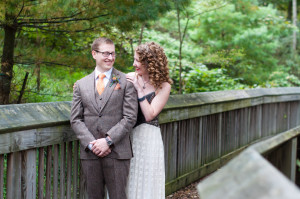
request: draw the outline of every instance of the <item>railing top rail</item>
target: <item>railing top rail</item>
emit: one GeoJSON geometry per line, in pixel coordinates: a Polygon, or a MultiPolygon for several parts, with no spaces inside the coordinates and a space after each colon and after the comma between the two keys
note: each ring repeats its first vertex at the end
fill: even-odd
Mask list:
{"type": "MultiPolygon", "coordinates": [[[[196,117],[240,108],[252,106],[265,103],[300,100],[300,88],[294,87],[287,88],[254,89],[248,90],[234,90],[211,92],[196,93],[180,95],[174,95],[170,96],[169,101],[160,115],[160,123],[163,123],[196,117]],[[201,107],[196,110],[192,107],[201,107]],[[181,109],[187,109],[184,111],[181,109]]],[[[69,124],[71,102],[52,102],[50,103],[32,103],[24,104],[0,105],[0,133],[4,133],[23,130],[56,126],[64,124],[69,124]]]]}
{"type": "Polygon", "coordinates": [[[234,101],[243,100],[254,98],[266,97],[275,96],[295,96],[299,101],[300,91],[300,87],[283,87],[281,88],[264,88],[244,90],[229,90],[223,91],[207,92],[195,93],[180,95],[171,95],[166,106],[165,106],[164,110],[171,109],[190,107],[197,106],[205,104],[210,104],[217,103],[234,101]]]}
{"type": "Polygon", "coordinates": [[[51,102],[49,103],[33,103],[23,104],[1,105],[0,108],[0,133],[5,133],[15,131],[26,130],[30,129],[48,127],[52,126],[56,126],[64,124],[69,124],[70,116],[70,112],[71,102],[51,102]]]}
{"type": "Polygon", "coordinates": [[[282,144],[300,135],[300,126],[298,126],[294,128],[271,137],[272,138],[265,138],[265,140],[261,141],[257,142],[259,143],[254,144],[249,148],[251,148],[261,154],[264,154],[272,150],[282,144]]]}

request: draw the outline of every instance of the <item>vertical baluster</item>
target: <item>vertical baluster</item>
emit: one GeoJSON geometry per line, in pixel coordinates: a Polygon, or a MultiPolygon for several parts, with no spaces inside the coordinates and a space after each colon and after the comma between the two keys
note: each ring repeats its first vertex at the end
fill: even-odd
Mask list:
{"type": "Polygon", "coordinates": [[[46,163],[47,161],[46,168],[46,197],[44,198],[49,199],[51,198],[51,177],[52,161],[52,146],[48,146],[47,149],[47,158],[46,163]]]}
{"type": "Polygon", "coordinates": [[[30,149],[23,152],[21,153],[23,154],[22,161],[23,161],[22,166],[22,198],[27,199],[35,199],[36,197],[36,159],[37,153],[36,149],[30,149]]]}
{"type": "Polygon", "coordinates": [[[4,198],[3,194],[4,196],[4,188],[3,190],[4,184],[4,155],[0,155],[0,199],[3,199],[4,198]]]}
{"type": "Polygon", "coordinates": [[[39,199],[43,199],[43,195],[44,179],[44,148],[42,147],[40,148],[39,149],[39,162],[38,166],[39,164],[38,171],[38,197],[39,199]]]}
{"type": "Polygon", "coordinates": [[[74,151],[73,155],[74,159],[74,163],[73,180],[73,198],[76,199],[77,197],[78,181],[78,155],[79,157],[78,152],[78,141],[74,141],[74,151]]]}
{"type": "Polygon", "coordinates": [[[54,145],[53,163],[53,199],[58,199],[58,166],[59,150],[59,145],[55,144],[57,145],[54,145]]]}
{"type": "Polygon", "coordinates": [[[64,199],[65,197],[65,159],[66,153],[65,149],[66,147],[66,143],[62,143],[61,145],[60,164],[60,199],[64,199]]]}
{"type": "Polygon", "coordinates": [[[67,145],[67,199],[71,199],[71,193],[72,177],[72,142],[68,142],[67,145]]]}

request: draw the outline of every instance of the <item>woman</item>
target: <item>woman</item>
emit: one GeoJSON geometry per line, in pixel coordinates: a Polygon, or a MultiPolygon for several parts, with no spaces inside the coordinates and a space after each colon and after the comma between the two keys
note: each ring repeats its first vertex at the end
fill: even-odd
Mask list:
{"type": "Polygon", "coordinates": [[[127,193],[128,199],[154,199],[165,198],[165,180],[164,157],[164,149],[158,121],[158,115],[162,110],[168,100],[171,88],[172,81],[169,77],[168,61],[163,49],[157,44],[153,42],[149,42],[138,46],[135,51],[133,67],[135,67],[135,73],[131,73],[127,74],[128,81],[132,82],[137,91],[139,104],[139,109],[137,122],[131,134],[132,147],[134,156],[131,160],[127,188],[127,193]]]}

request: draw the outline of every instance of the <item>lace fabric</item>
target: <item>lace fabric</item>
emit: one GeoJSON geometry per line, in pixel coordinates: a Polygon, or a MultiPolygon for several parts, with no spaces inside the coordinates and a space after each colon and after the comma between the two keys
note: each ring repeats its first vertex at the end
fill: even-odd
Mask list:
{"type": "Polygon", "coordinates": [[[165,199],[165,179],[164,156],[164,149],[161,134],[160,128],[144,123],[134,128],[131,134],[132,147],[134,156],[131,160],[130,165],[130,169],[127,186],[127,193],[128,199],[165,199]]]}

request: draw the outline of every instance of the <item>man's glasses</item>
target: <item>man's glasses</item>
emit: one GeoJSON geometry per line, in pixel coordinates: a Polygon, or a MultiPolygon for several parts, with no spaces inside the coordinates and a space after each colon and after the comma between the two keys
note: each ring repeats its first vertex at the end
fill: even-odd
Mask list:
{"type": "Polygon", "coordinates": [[[116,56],[115,52],[112,52],[112,53],[105,51],[107,52],[103,52],[96,50],[94,50],[95,52],[100,53],[105,57],[109,57],[110,54],[113,58],[114,57],[116,56]]]}

